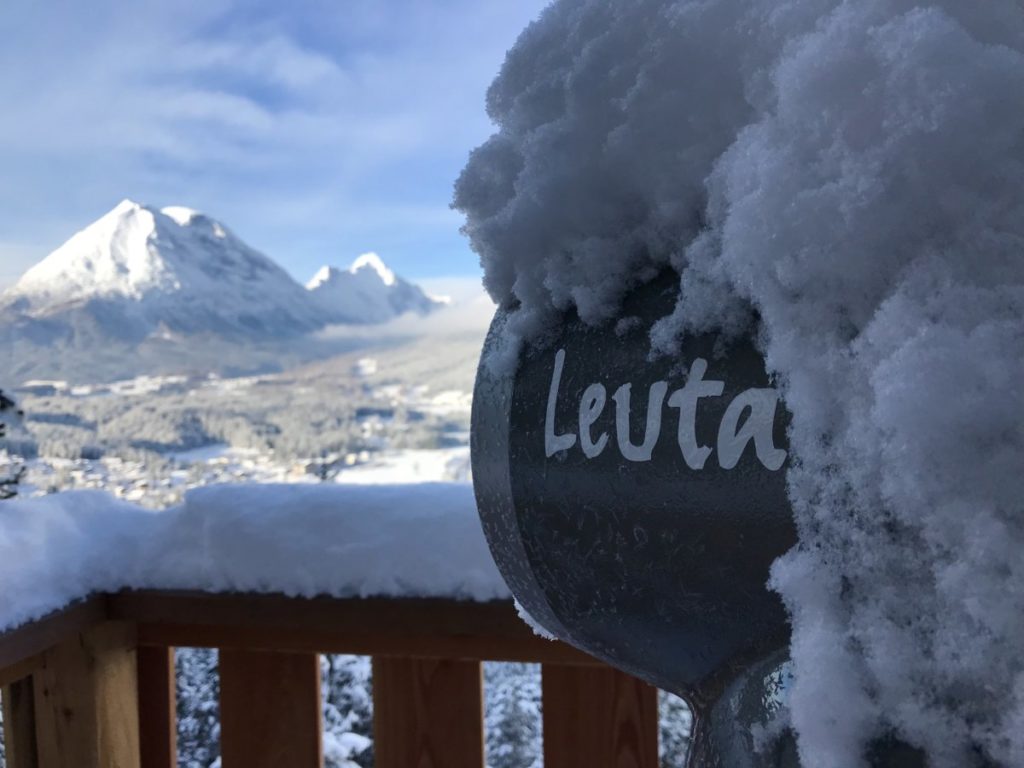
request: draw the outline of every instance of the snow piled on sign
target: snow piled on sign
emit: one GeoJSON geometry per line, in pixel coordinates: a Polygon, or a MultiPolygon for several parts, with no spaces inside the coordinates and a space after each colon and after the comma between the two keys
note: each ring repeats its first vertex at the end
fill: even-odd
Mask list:
{"type": "Polygon", "coordinates": [[[494,300],[521,304],[511,330],[520,335],[540,333],[558,313],[572,307],[594,324],[614,316],[625,293],[668,267],[680,274],[681,300],[651,333],[655,351],[671,352],[682,333],[707,330],[756,335],[793,414],[790,484],[801,544],[775,564],[772,581],[792,611],[795,680],[790,704],[803,762],[817,768],[859,766],[870,740],[890,732],[926,750],[933,766],[974,766],[980,754],[1003,765],[1024,765],[1024,324],[1024,7],[1013,0],[922,2],[892,0],[756,2],[752,0],[641,0],[629,3],[576,0],[555,3],[521,35],[487,97],[497,133],[473,153],[455,191],[494,300]]]}
{"type": "Polygon", "coordinates": [[[0,631],[34,619],[92,593],[130,588],[189,589],[208,591],[276,592],[294,596],[332,595],[339,597],[394,596],[449,597],[482,601],[509,597],[509,593],[492,560],[479,523],[471,485],[456,482],[385,486],[293,485],[220,485],[191,490],[182,505],[159,513],[116,500],[105,492],[79,491],[1,503],[0,514],[0,631]]]}

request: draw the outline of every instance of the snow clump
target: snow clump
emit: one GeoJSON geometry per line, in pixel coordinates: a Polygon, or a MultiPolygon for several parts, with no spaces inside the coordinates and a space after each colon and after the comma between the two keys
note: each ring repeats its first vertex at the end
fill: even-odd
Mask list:
{"type": "Polygon", "coordinates": [[[827,768],[861,766],[870,740],[890,733],[924,750],[933,766],[1024,765],[1024,286],[1024,6],[1014,1],[806,0],[764,3],[749,0],[559,0],[521,35],[488,94],[487,107],[497,132],[473,153],[456,186],[455,200],[495,301],[520,305],[507,331],[521,337],[540,333],[569,308],[592,324],[614,319],[623,295],[668,268],[680,275],[679,305],[651,331],[654,352],[672,352],[681,334],[699,331],[756,336],[793,416],[789,481],[801,542],[774,565],[772,581],[792,612],[794,679],[789,711],[805,765],[827,768]]]}

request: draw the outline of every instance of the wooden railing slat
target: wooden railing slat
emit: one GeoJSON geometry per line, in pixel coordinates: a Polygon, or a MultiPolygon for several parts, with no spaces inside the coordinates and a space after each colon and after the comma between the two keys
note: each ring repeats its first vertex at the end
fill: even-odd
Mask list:
{"type": "Polygon", "coordinates": [[[139,735],[137,697],[137,670],[134,625],[109,622],[86,632],[72,636],[46,653],[42,665],[33,675],[38,754],[40,768],[139,768],[139,735]]]}
{"type": "Polygon", "coordinates": [[[609,667],[574,667],[555,665],[542,665],[542,699],[544,760],[545,768],[658,768],[658,726],[657,689],[639,680],[609,667]]]}
{"type": "Polygon", "coordinates": [[[176,705],[174,652],[173,648],[141,647],[137,650],[138,666],[138,704],[140,732],[141,768],[177,768],[176,723],[176,705]]]}
{"type": "Polygon", "coordinates": [[[146,646],[230,648],[289,652],[354,654],[594,665],[600,662],[568,645],[539,638],[518,617],[511,600],[480,602],[435,598],[297,598],[276,594],[212,594],[193,592],[146,590],[94,596],[17,629],[0,633],[0,686],[26,676],[42,662],[42,653],[67,637],[110,620],[138,623],[139,643],[146,646]]]}
{"type": "Polygon", "coordinates": [[[374,755],[376,768],[482,768],[484,764],[483,704],[482,672],[480,662],[407,658],[373,658],[374,734],[374,755]]]}
{"type": "Polygon", "coordinates": [[[38,766],[33,684],[31,678],[24,678],[3,687],[2,691],[4,739],[6,764],[7,768],[34,768],[38,766]]]}
{"type": "Polygon", "coordinates": [[[224,768],[319,768],[322,764],[322,722],[319,661],[317,654],[248,651],[226,649],[219,652],[221,724],[221,755],[224,768]]]}

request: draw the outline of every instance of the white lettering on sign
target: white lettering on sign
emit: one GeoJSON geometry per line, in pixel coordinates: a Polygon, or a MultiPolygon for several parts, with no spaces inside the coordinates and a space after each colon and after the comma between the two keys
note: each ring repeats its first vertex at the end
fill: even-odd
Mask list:
{"type": "Polygon", "coordinates": [[[579,431],[581,448],[587,458],[593,458],[599,455],[604,449],[608,441],[608,433],[602,433],[595,442],[591,431],[591,427],[600,415],[606,403],[606,391],[604,386],[598,382],[588,386],[581,397],[579,409],[579,431]]]}
{"type": "Polygon", "coordinates": [[[616,406],[616,437],[621,454],[629,461],[640,462],[650,461],[661,430],[661,412],[668,385],[666,381],[657,381],[650,386],[643,443],[637,446],[632,443],[630,437],[630,394],[631,384],[627,383],[619,387],[613,396],[616,406]]]}
{"type": "MultiPolygon", "coordinates": [[[[772,388],[750,388],[736,395],[727,407],[719,425],[716,448],[719,466],[727,470],[735,467],[748,444],[753,440],[756,458],[768,469],[774,471],[782,467],[788,453],[774,445],[773,431],[778,403],[778,393],[772,388]]],[[[700,399],[722,396],[725,386],[724,381],[705,379],[707,360],[698,357],[692,363],[684,386],[672,392],[667,399],[667,406],[678,410],[677,440],[679,449],[687,465],[694,470],[702,470],[714,449],[699,444],[695,433],[700,399]]],[[[624,459],[634,462],[650,461],[661,434],[662,418],[669,384],[665,381],[656,381],[650,385],[647,398],[645,426],[641,444],[634,443],[630,431],[632,400],[631,383],[622,384],[613,395],[617,446],[624,459]]],[[[579,444],[587,459],[595,458],[605,451],[610,436],[604,431],[595,437],[593,430],[607,403],[607,391],[603,384],[593,383],[586,387],[580,398],[577,416],[579,444]]],[[[559,391],[565,362],[565,349],[556,352],[545,417],[545,451],[547,458],[576,446],[577,433],[555,434],[555,421],[559,391]]]]}
{"type": "Polygon", "coordinates": [[[777,403],[777,393],[771,389],[757,389],[751,388],[740,393],[730,402],[720,424],[717,441],[719,465],[724,469],[732,469],[738,462],[748,442],[753,439],[757,457],[766,468],[774,471],[781,467],[786,457],[786,451],[774,446],[772,431],[777,403]],[[738,426],[741,415],[749,407],[750,414],[742,426],[738,426]]]}
{"type": "Polygon", "coordinates": [[[715,380],[704,381],[703,377],[707,369],[707,362],[701,357],[692,362],[685,386],[673,392],[668,401],[669,407],[679,408],[678,433],[678,443],[687,464],[690,468],[698,470],[703,468],[706,461],[712,452],[711,448],[697,444],[695,425],[698,401],[701,397],[716,397],[721,395],[724,389],[724,382],[715,380]]]}
{"type": "Polygon", "coordinates": [[[559,451],[571,448],[576,443],[576,436],[572,434],[555,435],[554,424],[558,390],[564,366],[565,354],[564,349],[560,349],[556,354],[554,370],[547,405],[545,424],[545,448],[546,456],[550,457],[559,451]]]}

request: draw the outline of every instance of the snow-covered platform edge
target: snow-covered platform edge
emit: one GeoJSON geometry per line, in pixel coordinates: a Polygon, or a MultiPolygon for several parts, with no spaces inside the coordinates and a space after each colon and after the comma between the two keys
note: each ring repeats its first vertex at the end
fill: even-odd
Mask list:
{"type": "Polygon", "coordinates": [[[204,487],[188,493],[182,506],[155,512],[117,500],[103,492],[81,491],[0,503],[0,631],[10,629],[59,609],[90,594],[128,589],[194,590],[208,592],[278,593],[302,597],[443,597],[481,602],[512,597],[494,564],[482,534],[471,486],[453,483],[428,483],[409,485],[366,486],[237,484],[204,487]]]}

